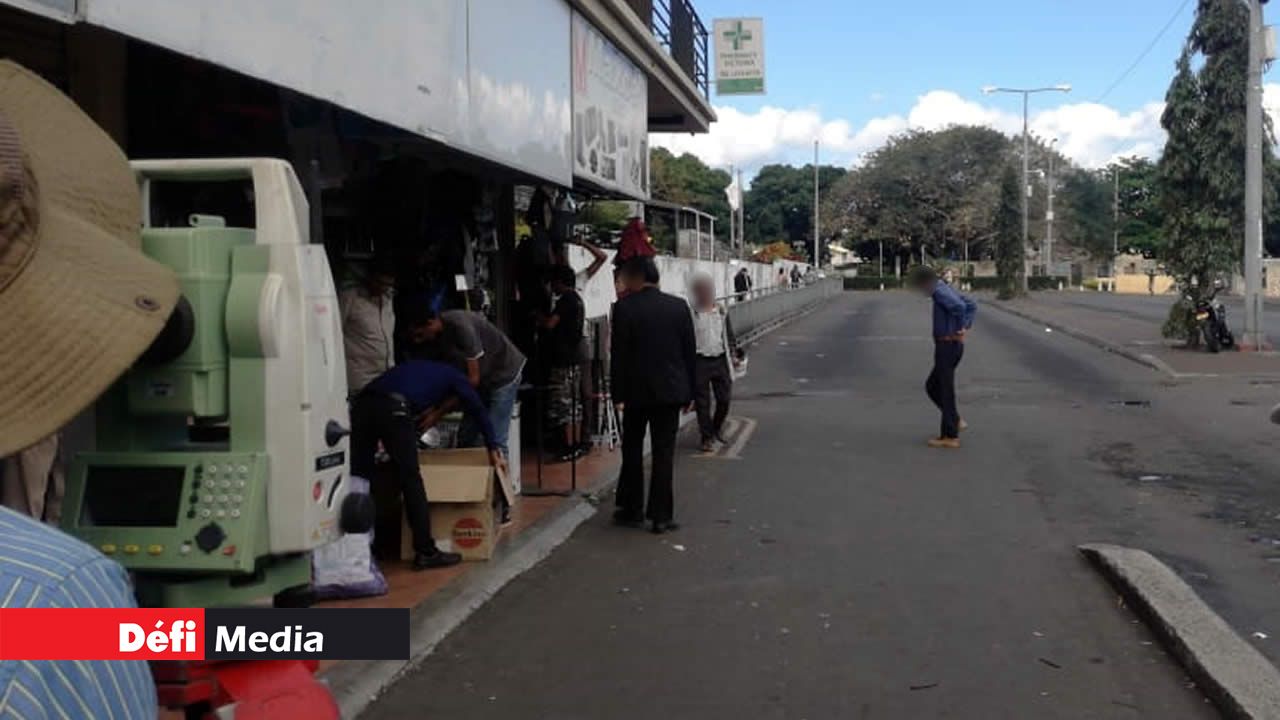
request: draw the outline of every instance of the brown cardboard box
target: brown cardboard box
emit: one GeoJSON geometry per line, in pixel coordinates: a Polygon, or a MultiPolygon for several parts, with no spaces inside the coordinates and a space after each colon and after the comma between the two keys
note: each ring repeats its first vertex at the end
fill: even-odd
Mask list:
{"type": "MultiPolygon", "coordinates": [[[[500,528],[495,507],[495,489],[500,487],[511,503],[510,488],[504,477],[500,480],[489,462],[488,452],[483,449],[470,449],[424,450],[419,453],[420,469],[429,503],[432,533],[440,550],[460,553],[466,560],[488,560],[492,555],[500,528]]],[[[406,520],[402,520],[401,537],[401,557],[408,560],[413,558],[412,536],[406,520]]]]}

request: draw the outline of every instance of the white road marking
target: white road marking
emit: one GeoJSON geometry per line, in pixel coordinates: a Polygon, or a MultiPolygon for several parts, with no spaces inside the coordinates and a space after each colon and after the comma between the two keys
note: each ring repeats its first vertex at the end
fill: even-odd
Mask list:
{"type": "Polygon", "coordinates": [[[733,443],[721,456],[726,459],[740,459],[740,455],[746,444],[750,439],[756,430],[757,424],[755,420],[748,418],[739,418],[741,427],[733,443]]]}

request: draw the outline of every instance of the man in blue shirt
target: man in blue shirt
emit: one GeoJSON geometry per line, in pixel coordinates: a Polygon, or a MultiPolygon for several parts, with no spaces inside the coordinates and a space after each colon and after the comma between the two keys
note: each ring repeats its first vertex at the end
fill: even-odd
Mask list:
{"type": "Polygon", "coordinates": [[[960,447],[959,434],[965,425],[957,409],[955,389],[955,372],[963,357],[965,336],[972,326],[977,307],[975,302],[940,280],[933,268],[921,266],[912,272],[911,280],[913,288],[933,298],[932,332],[935,344],[934,365],[926,383],[926,393],[941,412],[941,430],[939,436],[929,441],[928,445],[933,448],[956,449],[960,447]]]}
{"type": "Polygon", "coordinates": [[[379,440],[390,457],[402,489],[406,514],[413,537],[415,552],[413,569],[420,570],[456,565],[461,559],[460,554],[441,552],[436,546],[431,532],[427,498],[419,468],[417,442],[420,432],[425,430],[433,415],[431,411],[454,397],[479,425],[493,464],[502,468],[504,462],[494,429],[482,402],[466,376],[452,366],[429,361],[413,360],[393,367],[372,381],[353,399],[351,408],[352,426],[351,457],[353,474],[366,478],[374,477],[375,457],[379,440]]]}

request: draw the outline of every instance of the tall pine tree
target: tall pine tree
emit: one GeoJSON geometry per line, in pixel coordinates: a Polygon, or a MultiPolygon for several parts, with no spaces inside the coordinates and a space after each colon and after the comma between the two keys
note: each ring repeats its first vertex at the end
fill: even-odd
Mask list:
{"type": "MultiPolygon", "coordinates": [[[[1177,71],[1166,95],[1166,106],[1161,121],[1168,137],[1157,172],[1162,206],[1165,215],[1164,236],[1158,256],[1184,289],[1209,286],[1214,278],[1240,268],[1243,253],[1248,45],[1248,7],[1238,0],[1199,0],[1195,22],[1176,66],[1177,71]]],[[[1263,158],[1272,165],[1270,123],[1267,119],[1263,158]]]]}
{"type": "Polygon", "coordinates": [[[1010,165],[1006,165],[1000,180],[999,200],[994,214],[993,223],[996,234],[995,245],[995,254],[997,273],[1000,280],[999,296],[1003,299],[1010,298],[1020,293],[1021,289],[1019,275],[1024,266],[1025,252],[1023,245],[1021,225],[1020,186],[1018,172],[1010,165]]]}

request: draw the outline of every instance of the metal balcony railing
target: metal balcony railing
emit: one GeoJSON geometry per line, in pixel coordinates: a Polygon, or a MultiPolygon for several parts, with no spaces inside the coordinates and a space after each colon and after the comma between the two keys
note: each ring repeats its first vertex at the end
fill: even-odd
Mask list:
{"type": "Polygon", "coordinates": [[[704,97],[709,99],[709,70],[708,31],[689,0],[652,0],[651,30],[658,41],[701,91],[704,97]]]}

